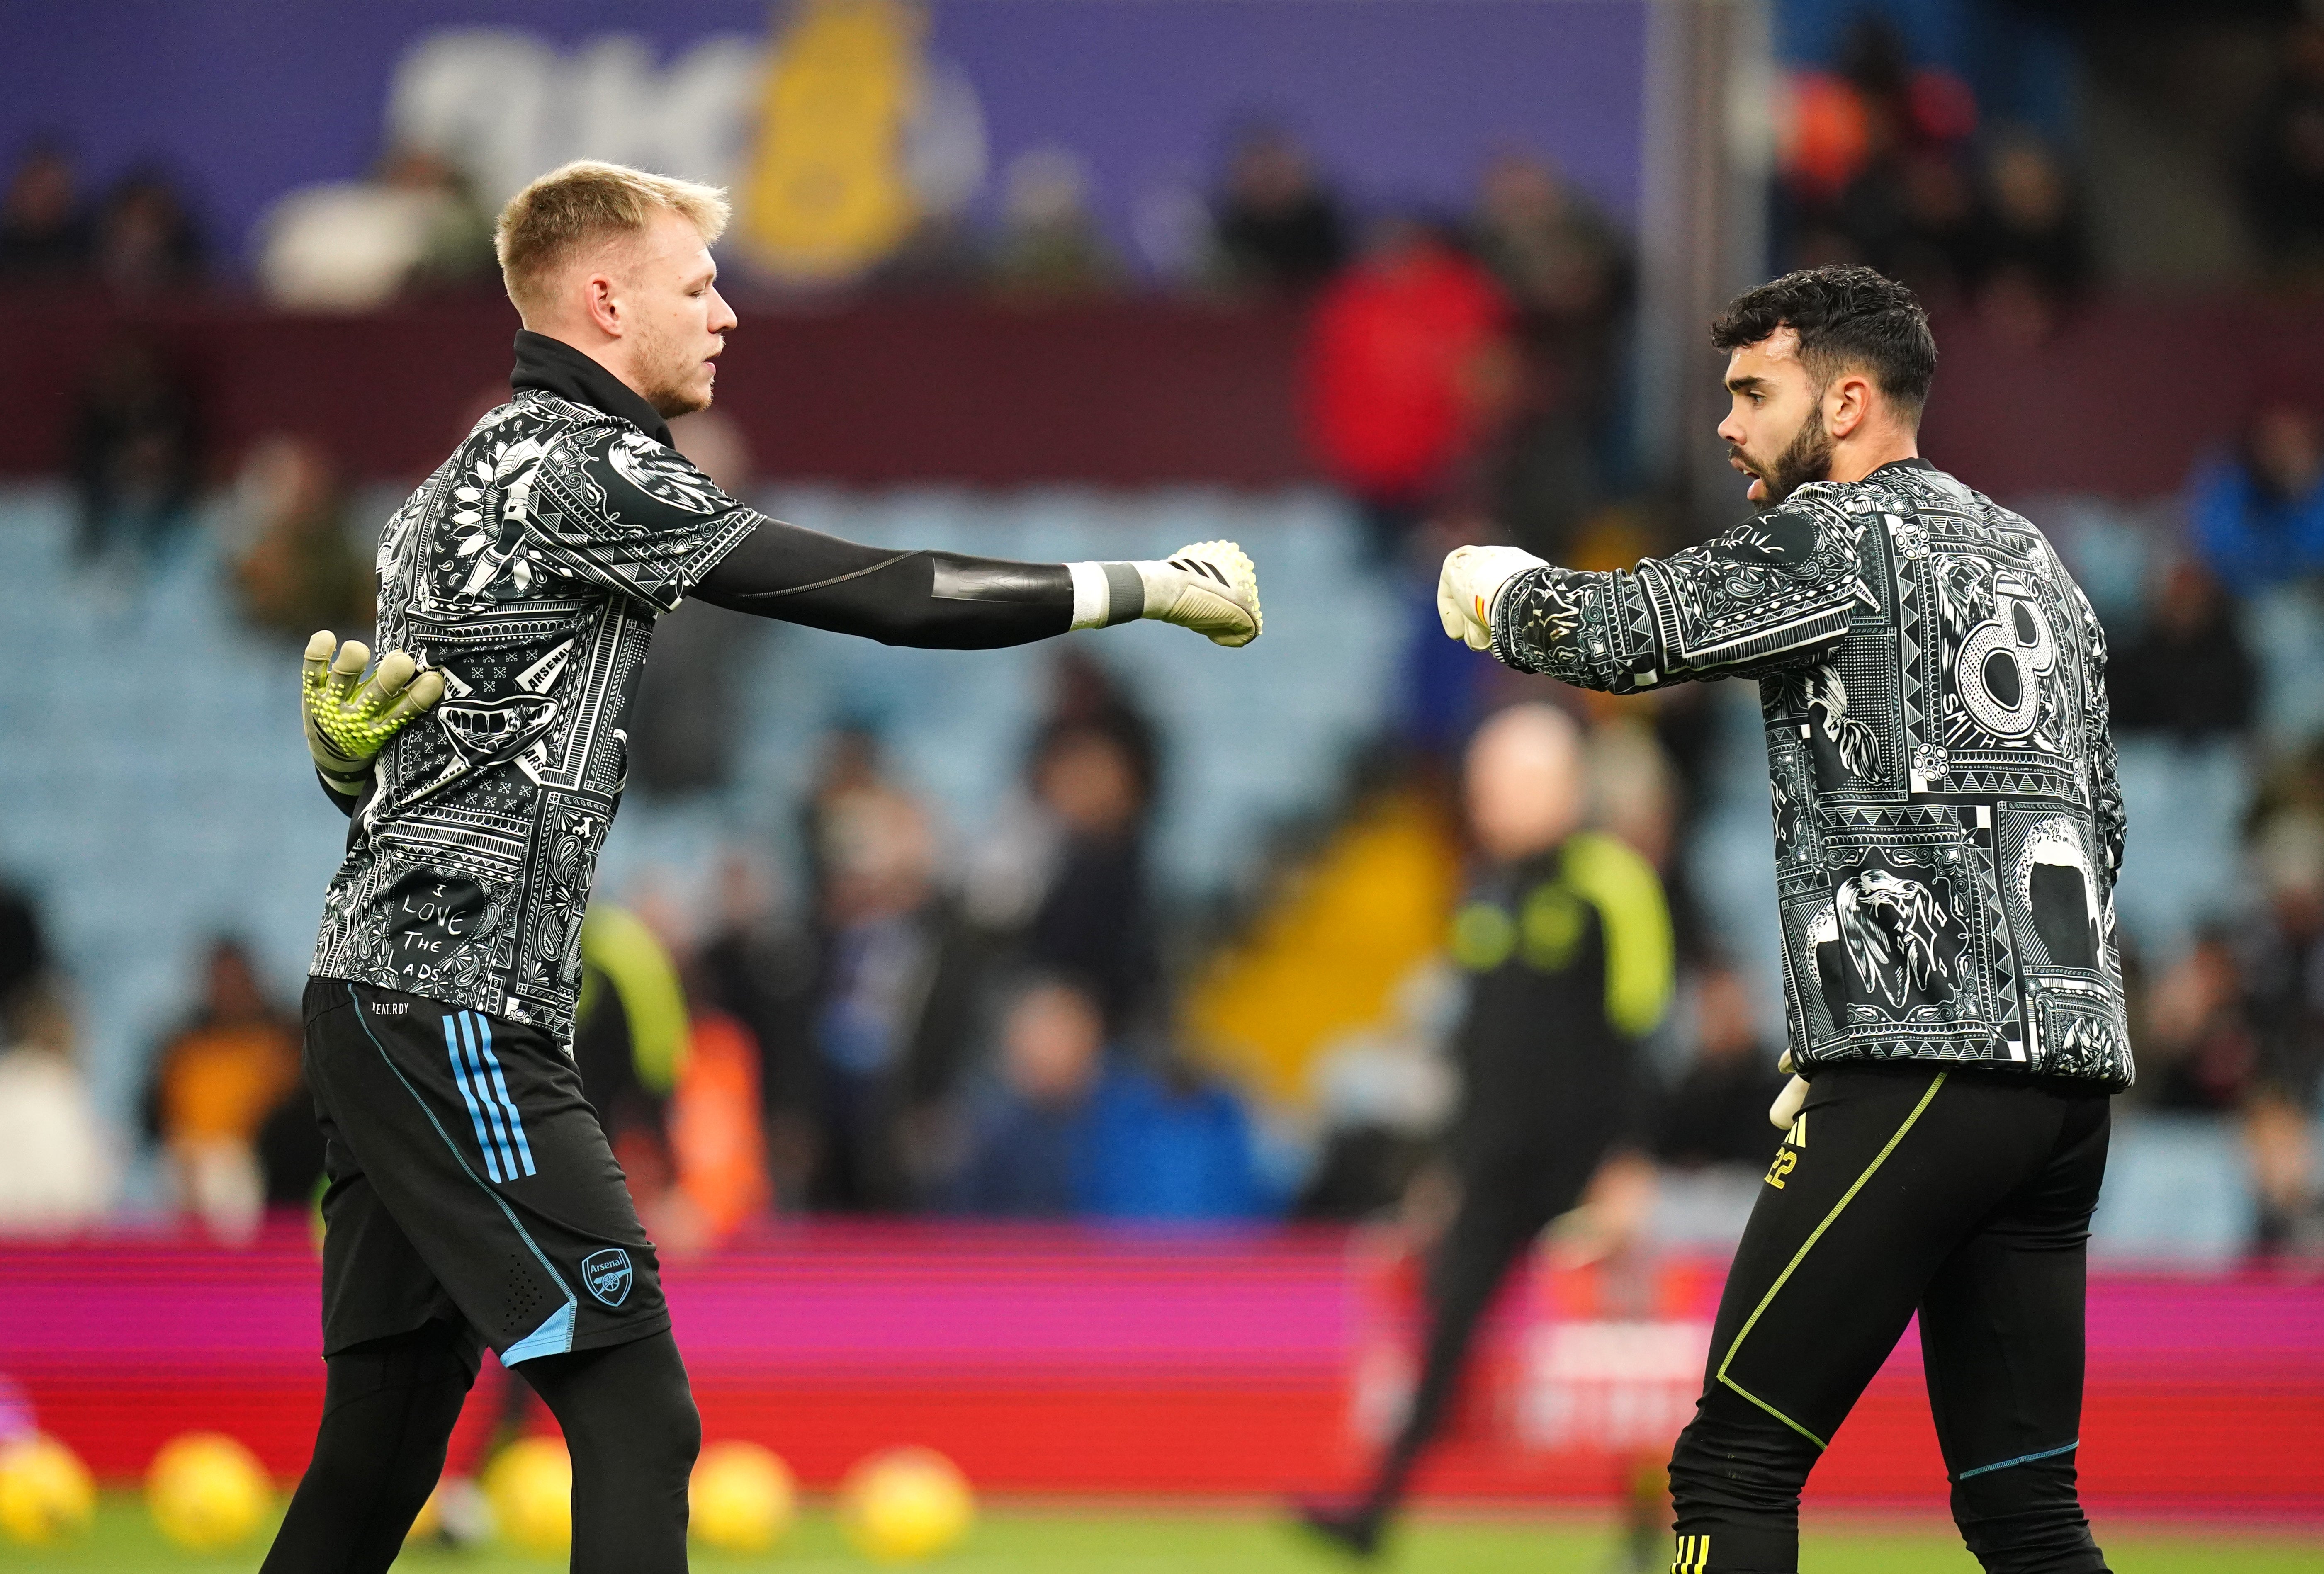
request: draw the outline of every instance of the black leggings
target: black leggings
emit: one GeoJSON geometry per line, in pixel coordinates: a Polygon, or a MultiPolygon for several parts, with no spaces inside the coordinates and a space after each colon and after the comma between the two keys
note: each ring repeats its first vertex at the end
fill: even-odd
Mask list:
{"type": "Polygon", "coordinates": [[[2080,1085],[1987,1072],[1920,1067],[1830,1068],[1816,1076],[1802,1118],[1779,1149],[1733,1263],[1716,1320],[1703,1396],[1672,1459],[1679,1574],[1795,1571],[1799,1492],[1815,1461],[1918,1310],[1931,1406],[1951,1485],[1951,1509],[1969,1549],[1995,1574],[2103,1574],[2106,1566],[2078,1502],[2075,1463],[2082,1390],[2086,1239],[2105,1164],[2110,1115],[2104,1092],[2080,1085]]]}
{"type": "Polygon", "coordinates": [[[1464,1175],[1459,1209],[1433,1256],[1426,1284],[1428,1322],[1421,1372],[1400,1430],[1379,1462],[1372,1485],[1359,1505],[1362,1517],[1376,1527],[1396,1511],[1419,1459],[1438,1432],[1459,1387],[1476,1332],[1514,1266],[1522,1261],[1546,1224],[1577,1204],[1606,1146],[1602,1125],[1594,1132],[1571,1132],[1572,1140],[1545,1144],[1543,1150],[1464,1175]]]}
{"type": "MultiPolygon", "coordinates": [[[[388,1569],[443,1467],[447,1443],[479,1365],[473,1336],[453,1323],[433,1322],[415,1333],[372,1341],[328,1358],[325,1410],[312,1457],[261,1574],[376,1574],[388,1569]]],[[[573,1464],[574,1541],[571,1568],[577,1574],[679,1574],[687,1569],[687,1482],[700,1442],[700,1424],[676,1344],[667,1330],[632,1342],[524,1361],[513,1368],[540,1393],[563,1430],[573,1464]]]]}

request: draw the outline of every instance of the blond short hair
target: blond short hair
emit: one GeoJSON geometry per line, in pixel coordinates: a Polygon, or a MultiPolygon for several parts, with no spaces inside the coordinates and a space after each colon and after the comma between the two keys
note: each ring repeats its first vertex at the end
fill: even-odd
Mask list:
{"type": "Polygon", "coordinates": [[[540,176],[511,198],[499,215],[493,238],[506,292],[521,314],[547,303],[546,288],[553,272],[590,245],[607,239],[642,235],[659,210],[675,211],[694,224],[707,244],[716,242],[727,225],[731,207],[723,189],[606,162],[587,160],[570,162],[540,176]]]}

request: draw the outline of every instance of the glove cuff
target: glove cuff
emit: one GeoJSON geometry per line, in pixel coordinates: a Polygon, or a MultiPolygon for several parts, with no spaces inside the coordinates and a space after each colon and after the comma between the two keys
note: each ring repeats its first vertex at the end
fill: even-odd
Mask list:
{"type": "Polygon", "coordinates": [[[1127,562],[1081,561],[1066,564],[1074,589],[1074,606],[1069,630],[1107,627],[1138,619],[1145,614],[1147,602],[1145,582],[1137,565],[1127,562]]]}

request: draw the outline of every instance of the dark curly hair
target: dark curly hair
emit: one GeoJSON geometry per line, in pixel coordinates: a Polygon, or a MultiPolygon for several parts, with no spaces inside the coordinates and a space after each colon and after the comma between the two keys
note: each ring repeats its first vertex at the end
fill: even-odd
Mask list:
{"type": "Polygon", "coordinates": [[[1925,312],[1909,289],[1863,265],[1832,265],[1793,272],[1739,294],[1711,327],[1711,344],[1722,353],[1757,344],[1787,325],[1799,336],[1799,358],[1821,384],[1847,367],[1869,371],[1886,394],[1909,417],[1916,417],[1930,391],[1938,355],[1925,312]]]}

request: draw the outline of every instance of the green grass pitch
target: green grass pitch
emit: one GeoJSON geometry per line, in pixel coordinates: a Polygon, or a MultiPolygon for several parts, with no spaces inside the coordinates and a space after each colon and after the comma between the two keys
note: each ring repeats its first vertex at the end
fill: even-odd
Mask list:
{"type": "MultiPolygon", "coordinates": [[[[1251,1511],[1032,1508],[1003,1505],[991,1506],[965,1547],[927,1567],[936,1574],[1323,1574],[1358,1567],[1300,1539],[1281,1520],[1251,1511]]],[[[1441,1574],[1602,1574],[1615,1567],[1613,1533],[1602,1524],[1582,1517],[1532,1519],[1426,1515],[1407,1525],[1377,1568],[1441,1574]]],[[[2111,1565],[2121,1574],[2324,1574],[2324,1532],[2238,1534],[2205,1528],[2124,1531],[2103,1535],[2111,1565]]],[[[69,1548],[31,1549],[0,1543],[0,1570],[21,1574],[174,1574],[180,1570],[248,1570],[264,1546],[263,1536],[231,1552],[198,1556],[178,1552],[161,1541],[134,1497],[108,1495],[95,1529],[69,1548]]],[[[1976,1565],[1947,1526],[1850,1526],[1811,1532],[1803,1547],[1803,1574],[1975,1574],[1976,1565]]],[[[764,1569],[775,1574],[868,1574],[874,1567],[850,1551],[827,1512],[811,1509],[775,1553],[748,1559],[696,1550],[693,1566],[705,1571],[764,1569]]],[[[398,1574],[544,1574],[563,1563],[500,1552],[418,1550],[398,1561],[398,1574]]]]}

